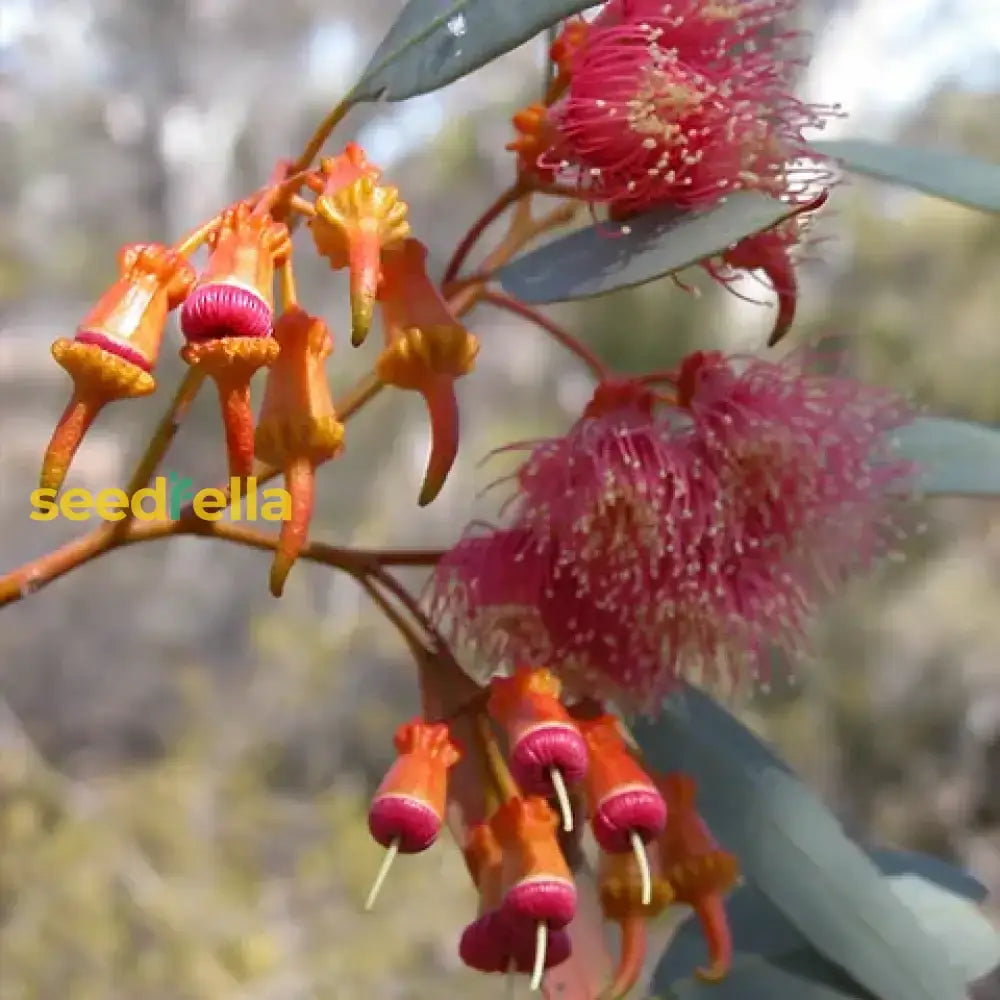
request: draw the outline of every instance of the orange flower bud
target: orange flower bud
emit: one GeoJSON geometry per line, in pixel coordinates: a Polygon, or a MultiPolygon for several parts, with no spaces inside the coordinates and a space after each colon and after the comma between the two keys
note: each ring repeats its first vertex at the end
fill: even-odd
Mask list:
{"type": "Polygon", "coordinates": [[[184,256],[161,244],[134,244],[122,248],[118,255],[120,278],[108,288],[78,327],[74,340],[59,339],[51,346],[54,359],[73,377],[74,393],[57,425],[45,455],[40,480],[41,488],[60,489],[84,434],[105,405],[115,400],[145,396],[155,391],[155,380],[151,373],[156,364],[168,314],[190,291],[196,275],[184,256]]]}
{"type": "MultiPolygon", "coordinates": [[[[477,824],[469,830],[464,853],[468,868],[479,893],[478,917],[465,928],[460,940],[459,953],[464,964],[478,971],[490,973],[506,972],[512,966],[518,972],[527,973],[533,970],[535,941],[532,934],[523,932],[521,927],[511,925],[499,909],[503,891],[503,852],[494,830],[495,822],[495,816],[489,822],[477,824]]],[[[570,936],[564,929],[549,931],[545,959],[545,968],[551,968],[567,960],[571,952],[570,936]]]]}
{"type": "Polygon", "coordinates": [[[494,829],[504,854],[503,875],[504,896],[501,908],[512,924],[545,923],[556,929],[564,927],[573,919],[576,907],[576,891],[571,873],[560,848],[556,834],[557,817],[543,798],[512,798],[500,806],[493,818],[494,829]]]}
{"type": "Polygon", "coordinates": [[[588,746],[590,764],[586,780],[586,787],[592,831],[601,848],[610,853],[623,853],[634,849],[633,833],[644,843],[651,841],[663,830],[666,819],[666,808],[662,797],[626,747],[614,716],[605,714],[592,719],[578,719],[578,726],[588,746]]]}
{"type": "MultiPolygon", "coordinates": [[[[510,678],[494,678],[490,684],[489,713],[505,728],[510,748],[510,767],[517,784],[528,793],[547,796],[558,795],[565,815],[568,809],[564,804],[565,788],[559,788],[560,779],[572,783],[580,780],[587,771],[587,748],[575,724],[560,701],[561,683],[550,670],[519,667],[510,678]]],[[[563,816],[571,830],[571,814],[563,816]]]]}
{"type": "Polygon", "coordinates": [[[533,175],[546,183],[552,183],[558,170],[554,167],[539,166],[539,158],[554,146],[556,138],[556,130],[548,115],[548,109],[544,104],[532,103],[516,112],[510,120],[518,136],[505,146],[506,150],[516,153],[518,158],[518,172],[522,175],[533,175]]]}
{"type": "Polygon", "coordinates": [[[328,259],[334,269],[349,268],[352,318],[352,343],[358,347],[368,335],[382,274],[381,254],[386,248],[406,238],[411,230],[407,221],[408,206],[400,199],[397,187],[378,183],[382,172],[367,162],[363,149],[354,143],[349,143],[342,154],[321,164],[326,183],[315,204],[316,214],[309,224],[319,253],[328,259]]]}
{"type": "Polygon", "coordinates": [[[399,756],[383,780],[376,793],[369,814],[369,826],[373,837],[385,847],[397,841],[401,853],[418,853],[430,847],[439,833],[443,820],[446,804],[448,770],[460,759],[461,751],[449,734],[448,727],[442,723],[427,723],[417,719],[399,727],[394,740],[399,756]]]}
{"type": "Polygon", "coordinates": [[[291,519],[282,523],[278,548],[272,565],[270,587],[275,596],[281,596],[284,582],[306,539],[314,503],[315,467],[338,455],[342,449],[344,430],[336,415],[326,376],[325,362],[334,347],[326,322],[293,305],[284,311],[274,324],[273,336],[281,351],[268,373],[263,404],[255,435],[255,452],[261,460],[282,469],[291,499],[291,519]]]}
{"type": "Polygon", "coordinates": [[[568,83],[574,61],[576,56],[586,43],[590,27],[587,21],[579,16],[566,21],[549,49],[549,58],[556,66],[560,76],[568,83]]]}
{"type": "Polygon", "coordinates": [[[733,855],[721,849],[697,812],[695,804],[696,790],[694,781],[688,775],[673,773],[657,778],[657,784],[668,805],[668,823],[658,842],[660,865],[663,876],[672,886],[676,900],[692,907],[701,923],[711,957],[711,967],[697,970],[698,977],[707,981],[719,981],[728,973],[732,958],[732,941],[722,897],[734,886],[739,876],[737,860],[733,855]]]}
{"type": "Polygon", "coordinates": [[[427,469],[418,502],[424,507],[437,496],[454,461],[458,444],[458,411],[453,382],[472,369],[479,347],[478,341],[456,319],[426,273],[427,248],[415,239],[409,238],[393,245],[382,255],[383,281],[380,292],[385,330],[385,346],[376,364],[376,374],[383,383],[418,392],[425,398],[431,425],[431,448],[427,469]]]}
{"type": "Polygon", "coordinates": [[[285,225],[274,221],[266,212],[253,211],[247,203],[241,203],[224,212],[217,228],[207,241],[212,251],[207,267],[181,309],[181,328],[188,342],[180,355],[190,366],[202,368],[217,385],[225,429],[230,475],[241,477],[251,474],[254,455],[253,415],[250,405],[249,383],[256,371],[273,363],[280,349],[271,337],[273,318],[273,282],[276,266],[287,262],[291,254],[290,233],[285,225]]]}

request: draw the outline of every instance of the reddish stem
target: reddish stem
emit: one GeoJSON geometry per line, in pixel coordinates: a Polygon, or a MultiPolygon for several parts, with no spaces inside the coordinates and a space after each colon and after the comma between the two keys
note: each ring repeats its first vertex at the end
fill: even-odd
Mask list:
{"type": "Polygon", "coordinates": [[[611,376],[610,370],[594,353],[571,334],[539,311],[515,298],[499,292],[483,291],[481,301],[516,314],[545,330],[551,337],[581,360],[587,366],[598,381],[603,381],[611,376]]]}
{"type": "Polygon", "coordinates": [[[442,280],[442,285],[450,283],[458,274],[466,258],[485,231],[506,209],[524,193],[523,183],[519,180],[500,195],[475,222],[457,246],[448,264],[442,280]]]}

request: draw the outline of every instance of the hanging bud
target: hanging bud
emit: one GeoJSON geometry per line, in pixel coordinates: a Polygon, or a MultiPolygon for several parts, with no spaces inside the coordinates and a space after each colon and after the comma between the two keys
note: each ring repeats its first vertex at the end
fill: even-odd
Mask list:
{"type": "Polygon", "coordinates": [[[490,823],[479,823],[469,830],[464,854],[468,869],[478,892],[479,902],[477,918],[465,928],[460,939],[459,952],[464,964],[475,970],[488,973],[505,972],[510,964],[509,936],[498,912],[502,896],[502,850],[490,823]]]}
{"type": "Polygon", "coordinates": [[[711,962],[709,968],[697,970],[697,976],[704,981],[715,982],[727,976],[732,960],[732,940],[722,896],[733,888],[739,876],[737,860],[733,855],[721,849],[696,810],[696,788],[693,779],[681,773],[671,773],[658,779],[657,784],[668,806],[668,823],[658,842],[660,867],[664,878],[668,880],[673,890],[676,901],[691,906],[699,920],[708,946],[711,962]]]}
{"type": "Polygon", "coordinates": [[[217,384],[225,431],[231,477],[250,476],[254,456],[254,433],[249,388],[250,380],[259,369],[273,363],[280,349],[271,336],[273,319],[273,280],[276,266],[286,263],[292,252],[288,227],[243,202],[223,212],[218,226],[207,242],[212,251],[207,266],[181,310],[180,321],[187,344],[180,352],[185,363],[202,370],[217,384]]]}
{"type": "Polygon", "coordinates": [[[494,678],[490,686],[489,713],[505,728],[510,748],[510,765],[513,776],[521,789],[532,795],[556,796],[562,814],[564,831],[572,831],[572,811],[566,786],[582,779],[587,769],[587,746],[560,699],[561,683],[550,670],[521,667],[510,678],[494,678]]]}
{"type": "Polygon", "coordinates": [[[376,363],[375,373],[384,384],[418,392],[423,396],[429,412],[431,431],[431,449],[418,503],[424,507],[438,495],[457,454],[459,422],[454,381],[472,369],[479,347],[478,341],[461,325],[428,277],[426,271],[427,247],[411,238],[393,245],[383,255],[383,282],[380,293],[385,331],[385,346],[376,363]]]}
{"type": "MultiPolygon", "coordinates": [[[[503,854],[491,821],[475,825],[469,832],[464,853],[468,868],[479,893],[478,917],[465,928],[460,940],[459,953],[464,964],[480,972],[503,973],[512,969],[520,973],[530,973],[534,968],[536,939],[531,927],[526,933],[522,925],[512,925],[499,911],[502,895],[503,854]]],[[[569,935],[563,928],[549,932],[544,968],[552,968],[567,960],[572,952],[569,935]]]]}
{"type": "Polygon", "coordinates": [[[382,276],[382,253],[388,247],[406,238],[411,231],[407,220],[408,208],[396,187],[378,183],[382,172],[368,162],[362,149],[356,143],[349,143],[341,155],[321,162],[324,181],[315,204],[316,215],[309,222],[318,252],[328,259],[334,269],[349,268],[352,321],[352,344],[357,347],[364,342],[371,324],[375,302],[382,276]]]}
{"type": "Polygon", "coordinates": [[[314,503],[315,468],[338,455],[342,449],[344,430],[336,415],[326,376],[325,362],[333,350],[333,341],[325,322],[292,305],[284,311],[274,324],[273,336],[281,351],[268,373],[264,400],[255,435],[255,452],[261,460],[283,470],[287,489],[291,499],[291,519],[282,523],[278,546],[272,566],[270,584],[272,595],[281,596],[285,580],[306,539],[314,503]]]}
{"type": "Polygon", "coordinates": [[[75,390],[57,425],[45,455],[39,486],[59,491],[82,438],[103,407],[114,400],[146,396],[155,390],[154,370],[158,357],[168,313],[182,302],[194,283],[195,271],[181,254],[161,244],[135,244],[123,247],[118,253],[119,279],[111,285],[79,325],[73,340],[61,338],[52,345],[52,356],[71,376],[75,390]]]}
{"type": "Polygon", "coordinates": [[[428,723],[417,719],[398,727],[394,741],[399,756],[383,780],[374,797],[369,813],[369,829],[375,840],[387,849],[388,853],[366,903],[370,909],[397,852],[408,854],[423,852],[433,844],[441,830],[446,804],[448,770],[460,759],[461,750],[451,738],[447,726],[442,723],[428,723]]]}
{"type": "Polygon", "coordinates": [[[563,88],[568,83],[572,73],[573,64],[578,54],[586,43],[590,27],[587,21],[581,17],[575,17],[565,21],[561,29],[549,49],[549,60],[556,65],[558,73],[558,79],[563,82],[563,88]]]}
{"type": "Polygon", "coordinates": [[[586,786],[592,830],[600,847],[610,853],[622,853],[635,849],[636,837],[641,844],[649,843],[663,831],[667,816],[665,801],[630,753],[621,736],[617,721],[613,715],[605,714],[593,719],[580,719],[577,724],[588,746],[590,764],[586,781],[586,786]]]}
{"type": "Polygon", "coordinates": [[[621,941],[618,965],[611,983],[601,994],[601,1000],[617,1000],[627,995],[641,975],[646,953],[646,923],[660,914],[673,901],[673,891],[669,882],[658,876],[651,880],[648,866],[642,865],[634,853],[619,853],[613,854],[602,852],[599,859],[598,872],[599,899],[604,919],[619,924],[621,941]]]}
{"type": "Polygon", "coordinates": [[[504,855],[503,882],[504,886],[503,909],[513,922],[532,923],[544,922],[555,928],[565,927],[573,918],[576,906],[576,891],[571,874],[560,849],[556,835],[556,816],[543,798],[534,797],[511,799],[500,806],[494,817],[494,827],[504,855]]]}

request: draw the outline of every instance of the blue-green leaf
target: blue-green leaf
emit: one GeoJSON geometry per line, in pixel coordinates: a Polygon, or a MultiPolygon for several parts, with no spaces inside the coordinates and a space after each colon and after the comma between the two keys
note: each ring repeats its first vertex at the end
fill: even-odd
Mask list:
{"type": "Polygon", "coordinates": [[[1000,165],[968,157],[957,153],[902,147],[861,140],[832,140],[811,143],[818,152],[840,161],[848,170],[908,187],[970,207],[1000,213],[1000,165]]]}
{"type": "MultiPolygon", "coordinates": [[[[887,885],[915,915],[922,926],[943,945],[952,963],[966,981],[979,978],[1000,962],[1000,933],[990,925],[971,899],[970,888],[977,898],[982,888],[973,878],[957,868],[937,859],[913,852],[879,848],[868,852],[877,863],[887,885]],[[956,885],[961,887],[957,895],[951,888],[956,885]]],[[[735,955],[756,955],[770,962],[781,961],[797,953],[815,951],[806,939],[757,888],[745,884],[728,898],[726,905],[735,955]]],[[[698,922],[690,917],[681,924],[661,958],[656,970],[655,983],[661,990],[670,983],[690,976],[694,969],[708,964],[708,954],[698,922]]]]}
{"type": "Polygon", "coordinates": [[[971,874],[953,864],[932,856],[912,851],[890,848],[868,848],[869,855],[885,876],[917,876],[945,890],[978,904],[983,902],[988,896],[988,889],[971,874]]]}
{"type": "Polygon", "coordinates": [[[733,724],[728,712],[708,698],[696,702],[683,695],[669,701],[657,721],[636,723],[632,730],[652,769],[684,771],[691,775],[699,785],[699,809],[720,841],[737,855],[745,878],[762,892],[776,908],[821,954],[882,1000],[965,1000],[964,981],[950,966],[942,946],[927,935],[913,915],[884,882],[872,861],[847,837],[837,820],[802,783],[767,759],[770,751],[752,755],[727,735],[733,724]]]}
{"type": "Polygon", "coordinates": [[[919,490],[927,495],[949,495],[1000,496],[1000,428],[947,418],[921,417],[893,434],[896,453],[902,458],[915,462],[920,466],[919,490]]]}
{"type": "Polygon", "coordinates": [[[714,257],[747,236],[769,229],[796,211],[795,207],[754,192],[737,192],[711,209],[698,212],[681,212],[674,208],[660,209],[630,220],[623,232],[620,224],[599,223],[555,240],[512,261],[497,274],[505,291],[529,303],[537,304],[585,298],[639,285],[681,270],[707,258],[714,257]]]}
{"type": "Polygon", "coordinates": [[[462,77],[521,44],[559,20],[593,5],[593,0],[535,0],[526,3],[508,0],[409,0],[379,46],[351,95],[351,101],[389,100],[398,101],[436,90],[462,77]]]}

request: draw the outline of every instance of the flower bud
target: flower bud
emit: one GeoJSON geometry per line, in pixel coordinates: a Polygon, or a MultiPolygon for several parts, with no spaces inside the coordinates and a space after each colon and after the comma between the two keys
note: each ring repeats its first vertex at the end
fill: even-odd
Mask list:
{"type": "Polygon", "coordinates": [[[667,816],[666,806],[660,794],[629,752],[620,734],[617,721],[613,716],[605,714],[595,719],[579,720],[578,724],[589,750],[590,764],[586,780],[586,786],[592,831],[601,848],[610,853],[622,853],[633,849],[632,834],[636,835],[642,843],[649,843],[663,830],[667,816]]]}
{"type": "Polygon", "coordinates": [[[168,313],[185,299],[194,281],[194,271],[183,256],[160,244],[133,244],[120,249],[118,256],[120,275],[81,322],[72,341],[62,337],[52,345],[52,356],[70,375],[74,384],[73,394],[57,425],[43,460],[40,487],[59,490],[84,435],[104,406],[115,400],[141,397],[153,393],[156,383],[151,373],[156,365],[168,313]]]}
{"type": "Polygon", "coordinates": [[[291,519],[283,522],[271,574],[271,591],[276,597],[281,595],[286,577],[306,540],[314,502],[316,467],[338,455],[342,449],[344,430],[336,415],[326,376],[325,363],[333,348],[333,341],[324,321],[307,313],[296,305],[286,309],[274,324],[274,338],[281,351],[269,371],[261,412],[255,434],[255,453],[261,460],[283,470],[287,489],[291,498],[291,519]]]}
{"type": "Polygon", "coordinates": [[[456,319],[426,273],[426,246],[412,238],[394,244],[382,255],[383,278],[380,293],[385,331],[385,347],[375,365],[376,376],[385,384],[419,392],[425,399],[431,423],[431,450],[419,501],[424,507],[437,496],[454,461],[458,444],[458,411],[453,382],[472,369],[479,347],[478,341],[456,319]]]}
{"type": "Polygon", "coordinates": [[[349,268],[352,321],[352,343],[357,347],[365,340],[372,320],[374,305],[382,277],[381,255],[386,248],[406,238],[411,230],[407,221],[408,207],[400,198],[397,187],[378,183],[382,172],[367,162],[363,149],[350,142],[343,153],[322,163],[325,183],[315,205],[317,215],[309,222],[319,254],[328,259],[334,269],[349,268]]]}
{"type": "Polygon", "coordinates": [[[375,840],[386,847],[397,841],[400,853],[419,853],[430,847],[436,839],[442,826],[446,803],[448,770],[460,759],[461,752],[450,736],[446,725],[415,720],[400,726],[394,740],[399,756],[379,786],[369,812],[369,828],[375,840]]]}
{"type": "Polygon", "coordinates": [[[218,227],[207,241],[211,249],[208,265],[181,309],[181,329],[188,343],[180,352],[184,362],[205,372],[216,383],[224,425],[230,476],[243,477],[251,475],[254,456],[254,433],[249,384],[256,371],[273,363],[280,349],[271,336],[273,319],[273,282],[276,265],[286,263],[292,251],[288,227],[242,202],[222,213],[218,227]]]}
{"type": "Polygon", "coordinates": [[[699,920],[709,948],[711,963],[710,968],[697,970],[698,977],[706,981],[719,981],[728,973],[732,958],[732,940],[722,896],[734,887],[739,875],[736,857],[721,849],[697,811],[695,806],[696,788],[693,779],[681,773],[671,773],[658,779],[657,784],[668,806],[668,822],[658,841],[659,862],[663,876],[671,885],[676,901],[691,906],[699,920]]]}
{"type": "Polygon", "coordinates": [[[543,798],[513,798],[499,807],[494,818],[494,827],[504,855],[503,877],[504,891],[502,911],[514,923],[545,923],[556,929],[566,926],[573,918],[576,906],[576,889],[556,837],[556,816],[543,798]]]}
{"type": "Polygon", "coordinates": [[[562,687],[557,677],[545,669],[532,669],[521,667],[510,678],[494,678],[490,686],[489,713],[505,728],[510,748],[510,767],[518,786],[531,795],[558,796],[566,830],[572,830],[572,817],[565,786],[579,781],[587,770],[587,747],[577,728],[559,699],[562,687]]]}

